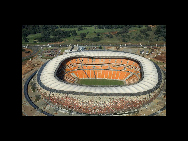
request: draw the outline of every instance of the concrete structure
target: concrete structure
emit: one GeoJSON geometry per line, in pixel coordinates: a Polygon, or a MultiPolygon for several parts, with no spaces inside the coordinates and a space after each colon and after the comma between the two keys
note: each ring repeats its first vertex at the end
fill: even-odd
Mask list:
{"type": "Polygon", "coordinates": [[[76,46],[74,46],[72,50],[72,52],[74,52],[78,51],[78,47],[76,46]]]}
{"type": "Polygon", "coordinates": [[[78,51],[82,51],[87,47],[82,46],[78,46],[78,51]]]}
{"type": "Polygon", "coordinates": [[[39,70],[37,74],[38,89],[39,89],[43,98],[51,102],[52,104],[81,113],[94,114],[107,114],[120,113],[132,110],[139,108],[155,99],[159,93],[164,83],[163,79],[163,74],[158,66],[149,60],[138,55],[123,52],[111,51],[84,51],[80,52],[74,52],[56,57],[47,63],[42,66],[39,70]],[[104,87],[92,86],[86,86],[68,83],[57,78],[56,74],[61,63],[69,58],[73,58],[76,57],[81,57],[79,58],[88,57],[109,59],[114,58],[124,58],[132,60],[139,63],[141,69],[142,77],[138,82],[131,85],[115,86],[104,87]]]}
{"type": "Polygon", "coordinates": [[[68,52],[72,51],[72,46],[69,46],[67,50],[65,50],[65,53],[70,53],[68,52]]]}

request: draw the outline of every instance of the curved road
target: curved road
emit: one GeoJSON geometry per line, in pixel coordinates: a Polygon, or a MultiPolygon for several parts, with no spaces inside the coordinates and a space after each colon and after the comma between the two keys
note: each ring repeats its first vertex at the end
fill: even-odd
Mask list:
{"type": "Polygon", "coordinates": [[[41,109],[39,109],[39,107],[34,104],[30,98],[28,94],[28,85],[30,81],[37,72],[38,70],[34,72],[26,81],[24,87],[24,94],[26,99],[30,105],[42,113],[48,116],[55,116],[51,114],[50,114],[46,112],[41,109]]]}

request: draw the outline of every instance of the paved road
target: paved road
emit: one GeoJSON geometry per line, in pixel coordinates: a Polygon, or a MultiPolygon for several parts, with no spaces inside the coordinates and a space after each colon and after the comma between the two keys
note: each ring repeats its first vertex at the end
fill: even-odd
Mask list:
{"type": "Polygon", "coordinates": [[[153,116],[158,114],[164,110],[166,109],[166,105],[158,111],[147,116],[153,116]]]}
{"type": "Polygon", "coordinates": [[[31,57],[36,55],[39,50],[39,48],[37,47],[28,47],[28,49],[31,49],[33,51],[32,54],[29,55],[25,57],[22,57],[22,61],[24,59],[31,58],[31,57]]]}
{"type": "Polygon", "coordinates": [[[39,109],[39,107],[33,103],[28,94],[28,85],[30,81],[37,72],[36,70],[26,81],[24,87],[24,94],[26,99],[32,107],[39,111],[39,112],[44,114],[48,116],[53,116],[53,115],[46,112],[41,109],[39,109]]]}

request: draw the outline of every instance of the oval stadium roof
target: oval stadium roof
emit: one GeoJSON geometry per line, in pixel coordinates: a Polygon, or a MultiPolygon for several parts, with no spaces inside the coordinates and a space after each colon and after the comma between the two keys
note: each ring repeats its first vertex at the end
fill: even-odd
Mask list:
{"type": "Polygon", "coordinates": [[[75,92],[94,93],[122,93],[126,94],[127,93],[135,93],[147,91],[155,87],[158,82],[158,73],[154,63],[147,59],[138,55],[133,54],[129,53],[112,51],[83,51],[81,52],[75,52],[59,56],[54,58],[46,64],[46,65],[43,69],[39,78],[44,86],[54,90],[59,90],[75,92]],[[144,73],[143,79],[137,83],[132,85],[125,86],[111,87],[104,86],[104,87],[97,87],[92,86],[92,87],[72,84],[68,84],[62,81],[60,81],[54,76],[55,71],[61,62],[67,58],[72,57],[79,57],[77,56],[84,57],[101,57],[99,56],[106,57],[121,57],[128,58],[139,61],[142,66],[142,69],[144,73]]]}

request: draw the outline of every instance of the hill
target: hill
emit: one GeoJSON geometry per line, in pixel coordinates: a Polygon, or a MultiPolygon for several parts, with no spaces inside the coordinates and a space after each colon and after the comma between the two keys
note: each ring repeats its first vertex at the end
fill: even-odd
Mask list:
{"type": "Polygon", "coordinates": [[[22,28],[22,44],[43,44],[55,42],[62,42],[65,44],[86,44],[90,45],[103,44],[110,44],[115,45],[124,44],[130,42],[133,44],[140,44],[138,43],[147,44],[164,44],[166,41],[166,25],[23,25],[22,28]]]}

